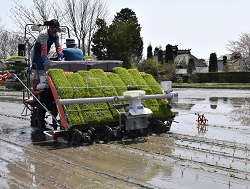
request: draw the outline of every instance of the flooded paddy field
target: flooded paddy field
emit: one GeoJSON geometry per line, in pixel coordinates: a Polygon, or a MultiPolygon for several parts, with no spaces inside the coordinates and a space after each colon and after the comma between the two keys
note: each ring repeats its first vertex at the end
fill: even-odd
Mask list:
{"type": "Polygon", "coordinates": [[[0,159],[0,188],[120,188],[168,188],[172,189],[179,188],[185,189],[198,188],[207,189],[214,188],[246,189],[250,188],[250,98],[250,90],[204,89],[174,89],[179,95],[179,102],[173,105],[173,110],[177,115],[172,125],[170,132],[159,135],[154,135],[131,140],[114,141],[107,144],[95,143],[89,146],[72,146],[61,140],[48,142],[41,131],[30,127],[30,119],[21,115],[23,108],[21,92],[0,92],[0,148],[1,152],[0,159]],[[204,115],[208,122],[200,127],[197,122],[199,115],[204,115]]]}

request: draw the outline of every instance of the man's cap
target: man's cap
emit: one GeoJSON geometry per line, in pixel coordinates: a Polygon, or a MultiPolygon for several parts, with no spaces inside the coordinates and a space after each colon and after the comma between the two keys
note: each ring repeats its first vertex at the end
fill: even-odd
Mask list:
{"type": "Polygon", "coordinates": [[[70,38],[69,38],[67,39],[66,40],[66,45],[75,45],[76,44],[74,39],[70,38]]]}
{"type": "Polygon", "coordinates": [[[58,21],[59,20],[53,19],[49,21],[49,26],[52,26],[59,27],[60,25],[58,21]]]}

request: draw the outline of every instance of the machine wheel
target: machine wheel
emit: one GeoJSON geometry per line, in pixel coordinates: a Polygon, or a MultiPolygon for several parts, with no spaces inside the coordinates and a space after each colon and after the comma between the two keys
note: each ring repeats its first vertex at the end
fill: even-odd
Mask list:
{"type": "Polygon", "coordinates": [[[46,128],[45,123],[45,113],[47,113],[43,110],[35,109],[34,108],[31,114],[31,126],[34,127],[44,129],[46,128]]]}

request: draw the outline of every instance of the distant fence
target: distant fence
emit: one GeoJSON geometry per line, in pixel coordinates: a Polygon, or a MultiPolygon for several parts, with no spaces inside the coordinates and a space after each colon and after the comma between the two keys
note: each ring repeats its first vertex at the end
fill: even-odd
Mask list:
{"type": "Polygon", "coordinates": [[[183,78],[183,82],[188,82],[191,80],[193,81],[191,82],[204,83],[250,83],[250,72],[214,72],[210,73],[196,73],[192,75],[191,76],[186,74],[180,75],[179,76],[183,78]]]}

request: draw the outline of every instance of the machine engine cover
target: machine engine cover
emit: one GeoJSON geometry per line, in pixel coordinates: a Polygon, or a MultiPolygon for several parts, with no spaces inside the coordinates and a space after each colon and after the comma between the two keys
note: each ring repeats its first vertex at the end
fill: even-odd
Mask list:
{"type": "Polygon", "coordinates": [[[133,130],[147,128],[148,126],[148,118],[146,117],[131,117],[129,118],[125,118],[125,129],[128,130],[133,130]]]}

